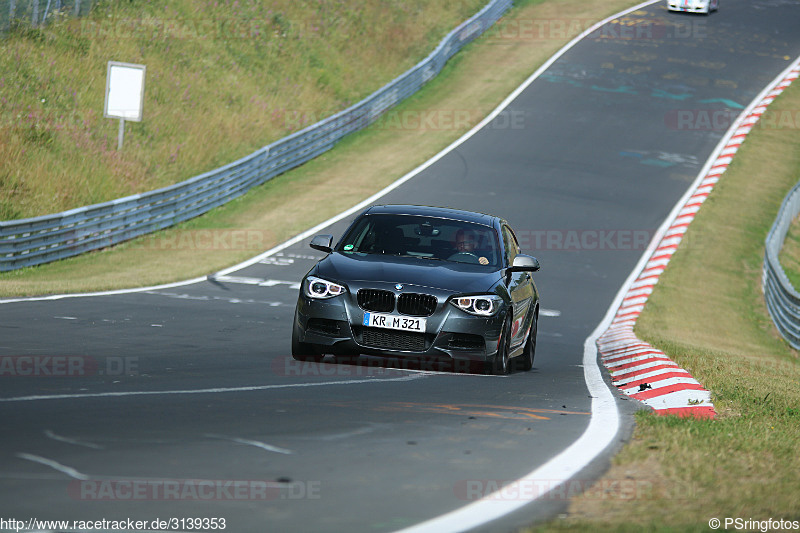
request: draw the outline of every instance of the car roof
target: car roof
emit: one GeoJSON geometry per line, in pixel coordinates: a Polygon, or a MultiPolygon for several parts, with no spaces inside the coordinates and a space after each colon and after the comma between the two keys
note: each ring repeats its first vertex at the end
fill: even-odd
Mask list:
{"type": "Polygon", "coordinates": [[[397,214],[434,217],[438,218],[451,219],[475,223],[488,226],[494,226],[502,220],[496,216],[475,212],[448,208],[416,205],[376,205],[367,209],[363,214],[397,214]]]}

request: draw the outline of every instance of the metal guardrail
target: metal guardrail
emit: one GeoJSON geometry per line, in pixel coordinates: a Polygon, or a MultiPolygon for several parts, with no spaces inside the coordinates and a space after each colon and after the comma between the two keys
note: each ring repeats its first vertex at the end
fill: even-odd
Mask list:
{"type": "Polygon", "coordinates": [[[96,0],[0,0],[0,34],[8,30],[12,22],[16,20],[29,24],[34,28],[46,24],[49,17],[58,15],[81,16],[87,14],[96,0]]]}
{"type": "Polygon", "coordinates": [[[0,271],[8,271],[49,262],[110,246],[178,223],[202,214],[243,194],[248,190],[329,150],[342,138],[373,123],[385,112],[415,92],[439,73],[448,59],[491,26],[512,6],[512,0],[491,0],[482,10],[450,32],[427,58],[360,102],[315,124],[266,146],[247,156],[227,165],[171,186],[107,202],[34,218],[0,222],[0,271]]]}
{"type": "Polygon", "coordinates": [[[762,277],[762,286],[768,310],[777,328],[781,334],[793,348],[800,349],[800,294],[792,285],[779,262],[779,254],[792,221],[800,212],[800,183],[797,183],[785,198],[780,209],[777,217],[766,239],[766,246],[762,277]]]}

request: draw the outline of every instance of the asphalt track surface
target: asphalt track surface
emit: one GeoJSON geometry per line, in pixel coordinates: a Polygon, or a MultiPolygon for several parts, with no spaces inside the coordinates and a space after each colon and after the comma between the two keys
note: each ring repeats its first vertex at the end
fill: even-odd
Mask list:
{"type": "MultiPolygon", "coordinates": [[[[509,219],[524,248],[542,262],[536,278],[543,309],[534,371],[493,378],[410,365],[388,369],[369,358],[357,364],[295,364],[290,357],[290,328],[299,280],[320,255],[302,243],[215,281],[137,293],[2,304],[0,308],[0,355],[5,356],[0,381],[0,518],[77,520],[224,517],[229,531],[394,531],[434,518],[532,470],[575,441],[588,426],[591,403],[581,366],[585,339],[599,323],[651,237],[700,170],[735,115],[800,53],[800,2],[779,0],[726,0],[718,13],[705,17],[667,13],[662,3],[648,6],[606,26],[568,51],[512,102],[504,113],[449,154],[384,197],[381,203],[421,203],[489,212],[509,219]],[[75,375],[47,376],[63,362],[75,375]],[[33,376],[12,375],[34,367],[33,376]],[[199,480],[212,481],[213,495],[199,480]],[[180,491],[164,494],[166,483],[180,491]]],[[[556,492],[480,529],[499,532],[553,516],[568,503],[556,492]]],[[[630,431],[634,402],[619,398],[624,423],[613,444],[577,477],[586,484],[599,475],[630,431]]],[[[350,217],[324,231],[340,236],[350,217]]]]}

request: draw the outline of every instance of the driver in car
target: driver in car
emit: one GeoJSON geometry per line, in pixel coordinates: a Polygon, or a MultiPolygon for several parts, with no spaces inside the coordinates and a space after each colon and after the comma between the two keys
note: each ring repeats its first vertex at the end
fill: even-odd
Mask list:
{"type": "Polygon", "coordinates": [[[457,252],[473,253],[477,247],[477,236],[473,230],[461,228],[457,232],[455,238],[455,247],[457,252]]]}
{"type": "Polygon", "coordinates": [[[464,262],[474,262],[463,260],[467,257],[471,256],[475,258],[475,262],[486,265],[490,262],[485,256],[485,251],[478,250],[479,238],[474,230],[462,228],[456,232],[454,244],[455,249],[455,253],[451,260],[460,260],[464,262]]]}

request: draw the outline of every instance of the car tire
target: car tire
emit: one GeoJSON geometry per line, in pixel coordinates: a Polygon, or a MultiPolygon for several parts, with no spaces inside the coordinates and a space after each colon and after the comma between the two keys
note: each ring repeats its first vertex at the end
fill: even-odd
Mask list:
{"type": "Polygon", "coordinates": [[[509,372],[509,346],[511,331],[511,317],[507,316],[502,326],[501,335],[498,345],[498,350],[493,360],[486,365],[487,373],[494,375],[507,375],[509,372]]]}
{"type": "Polygon", "coordinates": [[[534,315],[531,331],[522,354],[519,358],[518,366],[521,371],[530,371],[533,367],[535,355],[538,324],[538,308],[537,308],[534,315]]]}
{"type": "Polygon", "coordinates": [[[300,361],[319,362],[323,359],[324,355],[317,352],[312,344],[300,342],[298,338],[298,334],[296,328],[293,328],[292,339],[292,347],[291,345],[293,359],[300,361]]]}

